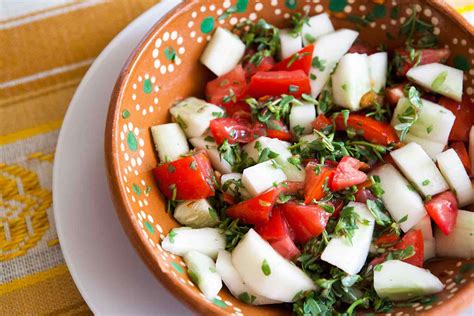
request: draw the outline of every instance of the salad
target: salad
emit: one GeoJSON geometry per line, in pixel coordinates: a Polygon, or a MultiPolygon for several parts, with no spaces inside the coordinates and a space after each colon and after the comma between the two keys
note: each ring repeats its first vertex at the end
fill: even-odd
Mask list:
{"type": "Polygon", "coordinates": [[[205,100],[190,96],[169,108],[173,122],[152,127],[151,131],[160,162],[152,171],[160,191],[167,200],[167,211],[183,226],[171,230],[162,242],[163,249],[184,258],[190,278],[208,299],[214,298],[225,285],[233,296],[249,305],[284,304],[297,315],[353,314],[357,309],[389,312],[392,307],[425,299],[443,289],[443,283],[425,267],[426,261],[438,257],[474,257],[474,212],[460,209],[474,203],[474,193],[470,177],[474,158],[473,104],[463,93],[463,72],[446,64],[450,54],[449,48],[437,48],[437,39],[428,23],[420,21],[413,9],[413,15],[401,28],[399,35],[407,39],[405,45],[388,52],[384,46],[370,47],[358,41],[359,32],[349,29],[335,29],[326,13],[310,17],[294,14],[290,29],[279,29],[263,20],[241,22],[231,30],[217,28],[199,60],[216,76],[206,84],[205,100]]]}

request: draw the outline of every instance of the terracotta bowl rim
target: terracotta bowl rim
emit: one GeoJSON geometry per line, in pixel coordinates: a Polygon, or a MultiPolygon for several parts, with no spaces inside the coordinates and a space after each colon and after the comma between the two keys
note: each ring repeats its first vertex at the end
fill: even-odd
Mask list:
{"type": "MultiPolygon", "coordinates": [[[[156,269],[158,264],[153,258],[153,248],[142,240],[138,225],[135,225],[129,214],[126,198],[126,192],[122,190],[120,184],[121,178],[118,174],[118,162],[114,153],[114,149],[118,148],[117,142],[114,137],[120,112],[120,100],[129,75],[137,61],[141,58],[143,50],[148,44],[153,34],[164,28],[175,16],[180,14],[181,10],[190,5],[200,1],[192,0],[181,2],[167,13],[154,24],[142,39],[136,48],[131,52],[116,81],[110,100],[105,129],[105,135],[104,146],[108,181],[114,206],[122,226],[135,249],[151,271],[162,284],[177,298],[188,305],[193,310],[201,314],[226,315],[228,314],[220,308],[210,304],[203,304],[201,297],[188,295],[186,288],[176,279],[164,272],[160,268],[156,269]]],[[[474,27],[450,5],[442,0],[419,0],[439,11],[470,37],[474,37],[474,27]]],[[[437,315],[444,312],[459,312],[471,303],[469,300],[470,294],[474,292],[474,282],[470,282],[453,297],[449,302],[421,314],[424,315],[437,315]]]]}

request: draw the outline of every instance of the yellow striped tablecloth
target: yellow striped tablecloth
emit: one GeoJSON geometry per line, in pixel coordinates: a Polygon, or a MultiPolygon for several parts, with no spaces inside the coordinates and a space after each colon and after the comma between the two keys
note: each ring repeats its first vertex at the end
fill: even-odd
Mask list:
{"type": "MultiPolygon", "coordinates": [[[[94,59],[114,36],[138,15],[158,1],[156,0],[0,0],[0,315],[45,314],[90,314],[89,310],[77,290],[65,265],[54,225],[51,190],[52,167],[57,137],[65,111],[79,82],[94,59]]],[[[452,4],[474,22],[474,0],[450,0],[452,4]]]]}

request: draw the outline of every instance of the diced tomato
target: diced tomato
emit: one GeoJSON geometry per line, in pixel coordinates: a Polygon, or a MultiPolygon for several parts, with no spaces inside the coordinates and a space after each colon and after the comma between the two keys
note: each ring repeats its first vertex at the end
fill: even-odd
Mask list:
{"type": "Polygon", "coordinates": [[[240,64],[231,71],[217,78],[208,82],[206,86],[206,95],[209,102],[217,105],[221,105],[227,103],[234,103],[244,97],[247,91],[247,84],[246,79],[245,72],[240,64]]]}
{"type": "Polygon", "coordinates": [[[279,240],[284,238],[289,235],[288,229],[288,225],[285,218],[282,216],[281,211],[279,205],[273,209],[273,210],[269,221],[261,225],[256,226],[255,229],[260,236],[264,239],[270,242],[279,240]]]}
{"type": "Polygon", "coordinates": [[[301,205],[293,202],[289,202],[280,206],[282,211],[289,225],[295,234],[295,240],[298,242],[303,244],[312,238],[320,235],[324,230],[331,214],[327,213],[326,211],[316,204],[306,205],[301,205]]]}
{"type": "Polygon", "coordinates": [[[305,93],[310,93],[311,89],[310,86],[309,77],[301,70],[297,70],[295,71],[280,71],[258,72],[251,78],[249,86],[249,95],[257,98],[265,96],[279,96],[283,94],[299,97],[305,93]]]}
{"type": "Polygon", "coordinates": [[[240,115],[243,113],[249,113],[250,115],[251,110],[249,105],[242,101],[235,103],[232,102],[224,103],[221,105],[225,110],[228,117],[231,117],[236,118],[233,116],[240,115]]]}
{"type": "Polygon", "coordinates": [[[455,121],[450,133],[449,140],[454,141],[460,141],[469,142],[469,133],[472,125],[474,125],[474,104],[472,103],[467,95],[465,95],[462,100],[462,102],[458,102],[451,99],[445,97],[441,97],[438,102],[438,103],[451,111],[456,117],[455,121]]]}
{"type": "Polygon", "coordinates": [[[448,48],[436,49],[420,49],[415,51],[415,58],[410,59],[410,51],[404,48],[399,48],[395,50],[395,54],[400,57],[401,64],[399,68],[397,68],[397,75],[401,76],[405,76],[409,69],[417,65],[421,65],[433,63],[444,63],[450,56],[451,52],[448,48]],[[418,54],[420,57],[418,58],[418,54]]]}
{"type": "Polygon", "coordinates": [[[402,84],[397,84],[386,88],[385,91],[385,99],[389,105],[393,107],[396,106],[400,98],[402,98],[405,96],[404,92],[404,88],[407,83],[400,83],[402,84]]]}
{"type": "Polygon", "coordinates": [[[455,227],[458,211],[458,207],[456,198],[454,194],[450,191],[446,191],[435,196],[430,200],[425,203],[425,207],[427,211],[430,216],[440,229],[445,235],[449,235],[455,227]]]}
{"type": "Polygon", "coordinates": [[[391,231],[385,233],[375,240],[375,245],[376,245],[380,247],[384,247],[391,246],[397,244],[400,239],[400,238],[395,232],[391,231]]]}
{"type": "Polygon", "coordinates": [[[462,163],[468,174],[471,174],[471,167],[470,160],[465,144],[462,142],[454,142],[450,144],[450,147],[455,150],[461,160],[462,163]]]}
{"type": "Polygon", "coordinates": [[[373,267],[377,265],[378,264],[383,263],[386,259],[386,255],[381,255],[383,256],[376,257],[370,261],[369,266],[372,266],[373,267]]]}
{"type": "Polygon", "coordinates": [[[235,203],[234,196],[226,192],[224,192],[222,193],[224,202],[225,202],[230,205],[236,204],[235,203]]]}
{"type": "Polygon", "coordinates": [[[245,63],[244,67],[245,73],[246,71],[247,78],[249,78],[255,74],[256,72],[263,71],[270,71],[274,66],[276,62],[275,61],[273,57],[269,56],[263,58],[259,65],[257,66],[253,63],[249,62],[245,63]]]}
{"type": "Polygon", "coordinates": [[[303,191],[305,183],[304,182],[292,181],[286,181],[279,186],[282,194],[289,194],[287,195],[297,194],[303,191]]]}
{"type": "Polygon", "coordinates": [[[332,125],[330,120],[323,114],[319,114],[316,118],[311,124],[313,128],[319,131],[325,130],[328,126],[332,125]]]}
{"type": "Polygon", "coordinates": [[[349,50],[349,53],[354,53],[365,54],[370,55],[377,52],[377,49],[373,47],[369,46],[365,44],[359,43],[354,43],[349,50]]]}
{"type": "Polygon", "coordinates": [[[272,138],[276,138],[284,141],[288,141],[292,140],[293,136],[289,131],[286,125],[282,122],[278,120],[277,120],[272,119],[267,122],[267,127],[266,132],[268,137],[272,138]]]}
{"type": "Polygon", "coordinates": [[[372,143],[386,146],[393,143],[397,143],[399,140],[398,136],[394,128],[388,124],[383,123],[372,118],[364,115],[356,114],[350,114],[347,121],[347,125],[345,124],[343,116],[340,113],[335,119],[336,130],[343,131],[350,127],[354,129],[356,133],[368,141],[372,143]]]}
{"type": "Polygon", "coordinates": [[[312,62],[314,47],[314,45],[308,45],[295,54],[281,61],[274,66],[272,70],[277,71],[286,71],[303,70],[307,76],[308,75],[312,62]]]}
{"type": "Polygon", "coordinates": [[[267,222],[270,218],[271,211],[280,192],[280,188],[272,188],[246,201],[244,201],[230,207],[226,211],[227,215],[232,218],[239,218],[243,223],[257,225],[261,225],[267,222]]]}
{"type": "Polygon", "coordinates": [[[289,236],[287,236],[277,241],[274,241],[270,243],[274,250],[278,252],[280,255],[289,260],[292,260],[301,255],[300,251],[299,250],[293,241],[289,236]]]}
{"type": "Polygon", "coordinates": [[[265,135],[265,131],[262,124],[253,124],[247,120],[243,119],[227,118],[215,118],[210,123],[210,130],[213,137],[218,145],[222,144],[222,143],[226,138],[230,144],[237,143],[248,143],[259,137],[265,135]]]}
{"type": "Polygon", "coordinates": [[[193,200],[205,198],[214,195],[215,188],[213,178],[213,171],[207,154],[203,151],[199,151],[192,155],[184,157],[174,161],[160,165],[152,170],[153,174],[161,192],[167,199],[184,200],[193,200]]]}
{"type": "Polygon", "coordinates": [[[333,218],[338,218],[342,209],[344,206],[344,201],[340,200],[334,200],[330,202],[333,204],[334,208],[335,209],[333,214],[332,215],[333,218]]]}
{"type": "Polygon", "coordinates": [[[367,180],[367,175],[363,172],[358,169],[363,168],[369,167],[366,164],[352,157],[347,156],[342,158],[338,165],[336,169],[332,180],[331,187],[332,191],[338,191],[349,187],[355,185],[359,184],[367,180]]]}
{"type": "Polygon", "coordinates": [[[403,260],[405,262],[419,267],[423,267],[424,257],[424,241],[422,231],[419,229],[413,230],[406,233],[400,241],[394,247],[395,250],[403,250],[410,246],[412,246],[414,250],[415,254],[412,256],[403,260]]]}
{"type": "Polygon", "coordinates": [[[325,166],[318,166],[316,162],[309,162],[305,168],[306,176],[305,180],[304,193],[305,203],[308,204],[315,200],[319,200],[323,198],[326,194],[324,187],[325,183],[327,184],[327,188],[330,188],[334,171],[334,168],[325,166]]]}
{"type": "Polygon", "coordinates": [[[369,189],[361,189],[356,192],[355,197],[356,202],[362,203],[365,204],[367,200],[375,200],[377,199],[372,193],[369,189]]]}

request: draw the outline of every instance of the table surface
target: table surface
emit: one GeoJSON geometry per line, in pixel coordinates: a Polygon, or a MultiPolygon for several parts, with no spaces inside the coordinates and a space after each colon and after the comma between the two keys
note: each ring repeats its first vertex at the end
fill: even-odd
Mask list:
{"type": "MultiPolygon", "coordinates": [[[[36,313],[41,314],[89,314],[90,311],[77,290],[65,264],[54,225],[51,189],[52,167],[58,133],[67,107],[81,79],[96,57],[116,34],[140,14],[155,4],[158,0],[0,0],[0,125],[0,223],[0,315],[36,313]],[[9,226],[8,237],[5,229],[9,226]],[[38,143],[38,135],[42,136],[38,143]]],[[[449,2],[474,23],[474,4],[472,0],[451,0],[449,2]]]]}

